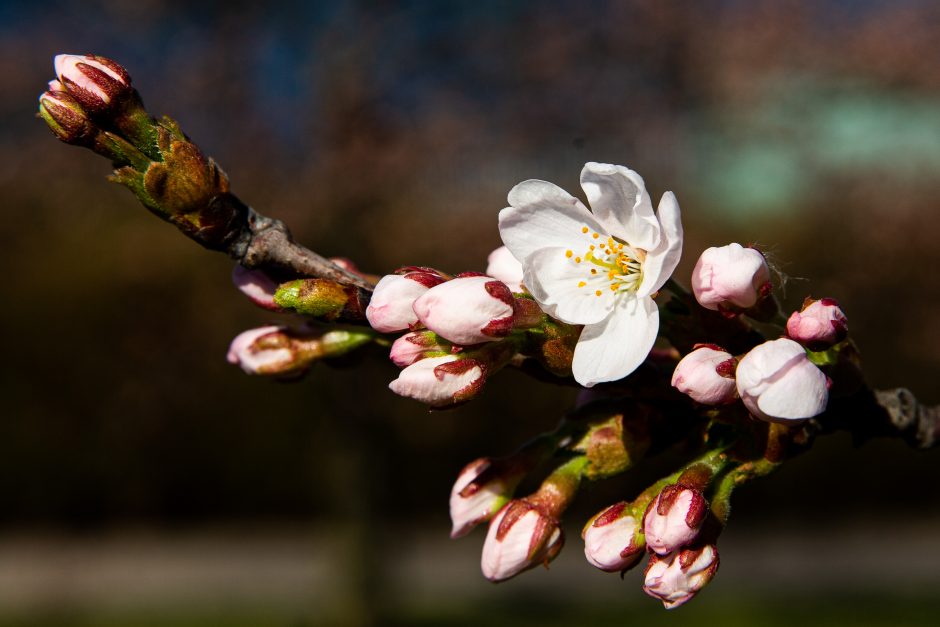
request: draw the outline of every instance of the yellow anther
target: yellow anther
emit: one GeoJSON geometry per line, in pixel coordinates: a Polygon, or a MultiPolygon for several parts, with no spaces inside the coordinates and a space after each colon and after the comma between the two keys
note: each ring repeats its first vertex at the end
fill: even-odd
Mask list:
{"type": "Polygon", "coordinates": [[[596,275],[597,274],[597,270],[595,268],[591,268],[590,271],[592,275],[596,275]]]}
{"type": "Polygon", "coordinates": [[[587,282],[581,281],[578,283],[578,287],[580,288],[585,286],[587,282]]]}
{"type": "Polygon", "coordinates": [[[591,251],[595,250],[595,246],[594,245],[590,245],[589,248],[590,252],[591,251]]]}
{"type": "Polygon", "coordinates": [[[589,231],[588,227],[584,226],[583,228],[582,226],[582,233],[588,233],[589,231]]]}
{"type": "Polygon", "coordinates": [[[596,290],[595,294],[599,297],[602,295],[602,291],[600,290],[596,290]]]}
{"type": "Polygon", "coordinates": [[[577,263],[581,263],[582,260],[581,257],[575,257],[575,262],[577,263]]]}
{"type": "Polygon", "coordinates": [[[566,250],[565,254],[566,258],[571,258],[573,255],[573,251],[571,250],[566,250]]]}
{"type": "Polygon", "coordinates": [[[599,238],[599,234],[597,233],[593,233],[592,237],[595,239],[597,239],[599,238]]]}
{"type": "Polygon", "coordinates": [[[611,291],[615,291],[619,288],[619,284],[611,284],[610,287],[611,291]]]}

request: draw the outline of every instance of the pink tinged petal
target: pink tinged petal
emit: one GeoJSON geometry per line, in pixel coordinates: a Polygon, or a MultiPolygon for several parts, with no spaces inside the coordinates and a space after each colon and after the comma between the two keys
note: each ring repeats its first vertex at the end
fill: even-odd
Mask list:
{"type": "Polygon", "coordinates": [[[270,334],[280,333],[284,328],[277,326],[267,326],[246,331],[236,336],[231,343],[227,355],[227,361],[234,365],[239,365],[246,374],[263,374],[270,371],[274,367],[292,362],[294,356],[290,348],[286,347],[274,349],[270,348],[257,350],[253,347],[258,340],[270,334]]]}
{"type": "Polygon", "coordinates": [[[473,276],[454,279],[433,287],[414,301],[413,310],[418,320],[428,328],[449,341],[465,345],[469,345],[492,341],[505,337],[512,330],[513,298],[508,286],[488,276],[473,276]]]}
{"type": "Polygon", "coordinates": [[[699,347],[684,357],[677,365],[671,381],[671,385],[697,402],[706,405],[719,405],[728,403],[736,399],[737,393],[734,375],[735,361],[730,353],[708,347],[699,347]]]}
{"type": "Polygon", "coordinates": [[[577,382],[587,388],[598,383],[617,380],[628,375],[641,365],[648,355],[656,339],[659,323],[659,313],[655,302],[649,298],[622,297],[609,317],[602,322],[586,325],[582,332],[575,349],[572,365],[572,372],[577,382]]]}
{"type": "Polygon", "coordinates": [[[488,263],[486,274],[505,283],[515,291],[519,290],[523,280],[523,269],[522,264],[510,251],[506,246],[501,246],[490,253],[488,257],[488,263]]]}
{"type": "Polygon", "coordinates": [[[756,250],[733,243],[726,246],[708,248],[702,253],[693,270],[691,285],[696,299],[703,307],[713,310],[728,308],[750,308],[756,304],[765,287],[770,281],[770,271],[762,254],[756,250]]]}
{"type": "Polygon", "coordinates": [[[268,274],[260,270],[249,270],[240,265],[235,265],[232,272],[232,280],[237,289],[250,299],[254,304],[262,308],[273,311],[281,311],[281,307],[276,304],[274,298],[278,285],[268,274]]]}
{"type": "Polygon", "coordinates": [[[481,458],[471,463],[460,473],[452,489],[449,504],[450,515],[452,522],[451,538],[463,537],[479,524],[488,520],[509,500],[509,487],[497,476],[481,484],[474,483],[492,464],[487,458],[481,458]]]}
{"type": "Polygon", "coordinates": [[[643,544],[635,542],[640,525],[633,516],[623,513],[626,503],[618,503],[596,516],[585,528],[583,534],[585,544],[584,551],[587,561],[597,568],[609,572],[616,572],[631,568],[638,562],[643,553],[643,544]]]}
{"type": "Polygon", "coordinates": [[[673,484],[665,488],[649,506],[643,520],[646,544],[651,550],[660,555],[666,555],[691,543],[695,540],[703,521],[707,503],[699,492],[673,484]]]}
{"type": "Polygon", "coordinates": [[[518,508],[526,506],[518,501],[512,501],[502,509],[490,523],[481,556],[481,570],[486,578],[495,582],[506,580],[528,569],[553,559],[563,545],[563,536],[557,524],[533,508],[520,512],[518,508]]]}
{"type": "Polygon", "coordinates": [[[801,311],[793,313],[787,323],[787,335],[812,350],[817,351],[824,350],[845,339],[848,332],[846,316],[835,300],[830,298],[826,298],[819,300],[808,299],[801,311]]]}
{"type": "Polygon", "coordinates": [[[555,318],[571,324],[590,324],[600,322],[609,316],[615,304],[616,296],[609,288],[610,282],[603,271],[591,276],[589,262],[576,263],[574,256],[568,257],[566,248],[553,247],[539,250],[528,257],[525,263],[525,282],[530,292],[543,308],[555,318]]]}
{"type": "Polygon", "coordinates": [[[647,256],[643,264],[643,280],[637,292],[638,297],[650,296],[661,288],[673,273],[681,257],[683,241],[683,231],[681,221],[681,214],[677,200],[672,192],[666,192],[661,199],[658,208],[658,218],[662,227],[662,240],[656,248],[648,251],[647,256]]]}
{"type": "Polygon", "coordinates": [[[828,402],[828,383],[825,375],[809,361],[803,348],[791,339],[782,338],[756,346],[739,363],[736,374],[738,392],[749,411],[758,418],[774,422],[802,421],[824,412],[828,402]]]}
{"type": "Polygon", "coordinates": [[[398,395],[411,398],[435,407],[445,407],[462,401],[467,394],[475,391],[482,385],[484,374],[482,366],[473,359],[460,359],[452,354],[447,356],[432,357],[418,361],[400,371],[398,378],[389,384],[389,388],[398,395]]]}
{"type": "MultiPolygon", "coordinates": [[[[376,330],[382,332],[393,332],[407,329],[417,322],[418,318],[413,309],[413,302],[427,291],[428,287],[418,280],[414,280],[405,275],[386,275],[378,282],[366,311],[366,316],[371,326],[376,330]]],[[[419,278],[424,276],[415,273],[419,278]]]]}
{"type": "Polygon", "coordinates": [[[547,247],[570,247],[576,238],[582,235],[582,228],[586,226],[590,231],[604,233],[603,229],[582,202],[555,185],[544,181],[529,180],[518,184],[509,192],[508,199],[511,206],[502,210],[499,215],[499,227],[501,238],[516,259],[524,261],[537,250],[547,247]]]}
{"type": "Polygon", "coordinates": [[[595,216],[610,234],[621,239],[634,247],[649,251],[659,246],[661,239],[660,223],[653,211],[652,205],[643,180],[637,173],[623,166],[590,162],[585,164],[581,174],[581,183],[595,216]]]}
{"type": "Polygon", "coordinates": [[[700,548],[682,550],[663,557],[652,555],[644,577],[644,591],[649,595],[662,601],[666,609],[673,609],[692,599],[715,575],[719,562],[717,548],[710,544],[700,548]]]}

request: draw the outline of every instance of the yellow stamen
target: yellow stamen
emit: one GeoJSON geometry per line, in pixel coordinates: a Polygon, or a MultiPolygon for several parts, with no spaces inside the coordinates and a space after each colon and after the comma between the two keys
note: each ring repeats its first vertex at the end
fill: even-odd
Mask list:
{"type": "Polygon", "coordinates": [[[587,282],[581,281],[578,283],[578,287],[580,288],[585,286],[587,282]]]}
{"type": "Polygon", "coordinates": [[[571,258],[573,255],[573,251],[571,250],[566,250],[565,255],[567,258],[571,258]]]}
{"type": "Polygon", "coordinates": [[[595,294],[599,297],[602,295],[602,291],[600,290],[596,290],[595,294]]]}
{"type": "Polygon", "coordinates": [[[575,262],[577,263],[581,263],[581,257],[575,257],[575,262]]]}
{"type": "Polygon", "coordinates": [[[583,228],[582,226],[582,233],[588,233],[589,231],[588,227],[584,226],[583,228]]]}
{"type": "Polygon", "coordinates": [[[597,239],[599,238],[599,234],[597,233],[593,233],[592,237],[595,239],[597,239]]]}

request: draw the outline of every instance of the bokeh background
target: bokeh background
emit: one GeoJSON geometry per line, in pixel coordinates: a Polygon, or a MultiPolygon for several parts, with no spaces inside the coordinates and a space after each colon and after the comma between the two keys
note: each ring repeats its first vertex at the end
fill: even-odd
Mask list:
{"type": "Polygon", "coordinates": [[[230,174],[235,192],[264,213],[286,220],[299,240],[323,254],[350,256],[371,272],[417,263],[455,271],[484,269],[487,252],[500,244],[495,217],[512,185],[526,178],[546,178],[576,193],[579,168],[588,160],[627,164],[642,173],[654,197],[673,189],[682,204],[687,238],[680,281],[704,247],[735,241],[760,244],[788,276],[786,302],[795,308],[807,294],[839,298],[875,386],[908,385],[923,401],[940,402],[937,374],[940,361],[940,63],[940,4],[928,1],[637,1],[307,2],[51,1],[0,3],[0,256],[5,286],[0,318],[5,355],[0,385],[0,625],[459,625],[704,624],[751,625],[927,625],[940,617],[940,456],[886,440],[855,447],[847,436],[832,436],[767,480],[741,491],[722,543],[722,572],[696,601],[669,614],[642,594],[640,573],[606,577],[583,562],[578,535],[583,520],[608,503],[634,493],[665,468],[664,464],[583,492],[568,518],[569,545],[549,571],[537,570],[495,587],[477,573],[482,532],[451,543],[446,499],[456,471],[477,455],[505,453],[555,421],[574,396],[508,371],[492,381],[482,399],[453,412],[431,413],[385,389],[396,372],[378,351],[344,368],[320,368],[295,385],[248,378],[223,360],[229,339],[242,330],[272,320],[230,288],[231,261],[200,248],[143,210],[126,190],[105,181],[109,165],[92,153],[59,144],[34,114],[57,52],[100,53],[126,65],[151,112],[170,114],[230,174]]]}

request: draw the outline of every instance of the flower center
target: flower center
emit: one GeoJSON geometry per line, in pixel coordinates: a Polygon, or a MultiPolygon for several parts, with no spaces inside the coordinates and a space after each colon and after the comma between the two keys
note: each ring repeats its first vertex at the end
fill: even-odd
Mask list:
{"type": "Polygon", "coordinates": [[[589,227],[583,226],[582,234],[590,234],[594,243],[589,243],[587,250],[577,256],[573,250],[566,250],[565,257],[571,259],[584,270],[584,278],[578,281],[578,288],[594,287],[596,296],[601,297],[605,288],[613,293],[634,292],[639,288],[643,278],[642,263],[645,258],[645,251],[634,249],[628,244],[608,235],[606,242],[601,242],[601,235],[595,232],[591,233],[589,227]]]}

